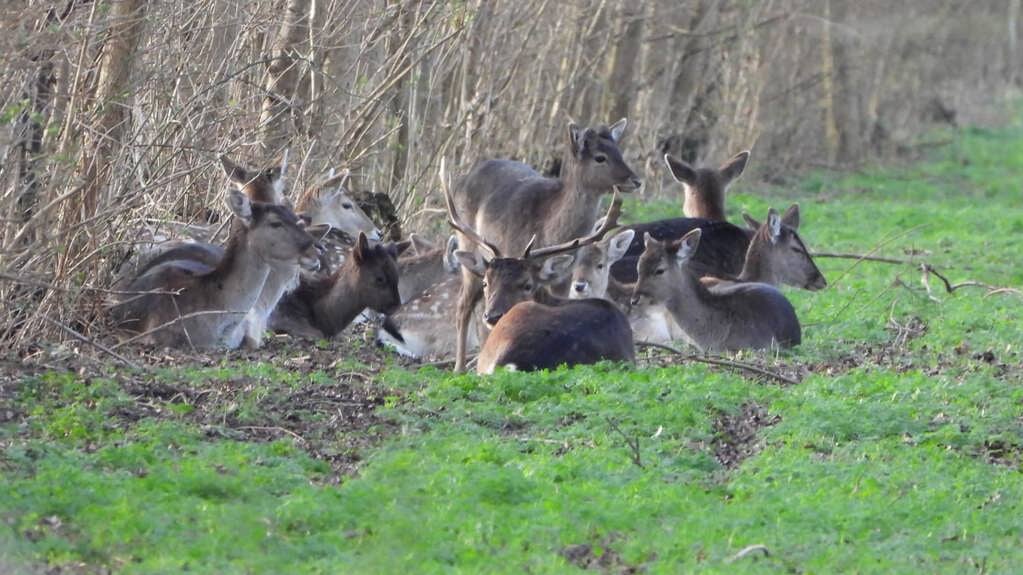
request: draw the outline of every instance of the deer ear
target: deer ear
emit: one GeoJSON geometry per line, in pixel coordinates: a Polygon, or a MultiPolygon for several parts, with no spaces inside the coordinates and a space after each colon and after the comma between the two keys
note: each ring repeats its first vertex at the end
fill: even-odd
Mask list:
{"type": "Polygon", "coordinates": [[[360,265],[365,262],[370,248],[368,240],[364,232],[360,231],[354,248],[352,254],[355,262],[360,265]]]}
{"type": "Polygon", "coordinates": [[[781,237],[782,225],[781,219],[777,212],[772,208],[770,208],[768,213],[767,222],[772,243],[777,243],[781,237]]]}
{"type": "Polygon", "coordinates": [[[783,224],[795,230],[798,230],[800,223],[800,211],[798,203],[793,203],[786,211],[781,220],[783,224]]]}
{"type": "Polygon", "coordinates": [[[612,140],[616,143],[620,142],[623,136],[628,123],[627,118],[622,118],[609,127],[610,131],[612,140]]]}
{"type": "Polygon", "coordinates": [[[730,182],[740,176],[746,167],[750,156],[750,151],[742,151],[734,156],[722,165],[719,170],[721,175],[726,182],[730,182]]]}
{"type": "Polygon", "coordinates": [[[676,242],[673,246],[678,246],[675,255],[676,261],[679,265],[683,265],[692,258],[698,248],[702,234],[701,228],[696,228],[686,234],[676,242]]]}
{"type": "Polygon", "coordinates": [[[228,194],[226,200],[226,204],[228,208],[242,223],[247,228],[251,227],[253,223],[253,215],[251,202],[245,194],[237,190],[231,190],[228,194]]]}
{"type": "Polygon", "coordinates": [[[624,256],[628,250],[635,236],[635,230],[628,229],[620,232],[611,238],[608,244],[607,254],[608,264],[616,262],[624,256]]]}
{"type": "Polygon", "coordinates": [[[219,159],[225,173],[230,180],[238,186],[242,186],[248,183],[253,178],[246,169],[233,161],[227,155],[221,155],[219,159]]]}
{"type": "Polygon", "coordinates": [[[754,231],[758,230],[761,226],[761,223],[746,212],[742,212],[742,216],[748,227],[754,231]]]}
{"type": "Polygon", "coordinates": [[[668,154],[664,154],[664,159],[674,179],[679,182],[689,185],[694,185],[696,181],[696,172],[688,163],[678,160],[668,154]]]}
{"type": "Polygon", "coordinates": [[[466,269],[475,275],[482,278],[484,276],[488,263],[483,256],[473,251],[457,250],[453,254],[454,258],[466,269]]]}
{"type": "Polygon", "coordinates": [[[575,257],[574,254],[559,254],[548,258],[543,262],[539,276],[540,280],[546,283],[558,283],[569,276],[571,273],[575,257]]]}
{"type": "Polygon", "coordinates": [[[341,189],[351,173],[346,169],[335,175],[333,169],[331,169],[331,173],[321,185],[320,188],[329,188],[333,193],[341,189]]]}

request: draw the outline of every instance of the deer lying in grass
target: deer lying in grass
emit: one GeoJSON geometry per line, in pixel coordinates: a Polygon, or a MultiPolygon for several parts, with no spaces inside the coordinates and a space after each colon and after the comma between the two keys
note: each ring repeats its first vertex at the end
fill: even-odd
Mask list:
{"type": "MultiPolygon", "coordinates": [[[[675,321],[682,329],[688,341],[702,351],[727,351],[750,348],[759,349],[776,346],[789,347],[801,343],[800,323],[791,304],[775,287],[762,283],[727,282],[721,285],[707,287],[688,265],[700,242],[701,229],[694,229],[677,241],[661,242],[647,235],[645,249],[639,261],[638,280],[634,287],[632,303],[639,304],[644,299],[664,303],[675,321]]],[[[757,232],[758,236],[769,236],[773,232],[765,224],[757,232]]]]}
{"type": "Polygon", "coordinates": [[[274,312],[270,322],[273,329],[294,335],[317,338],[331,338],[348,326],[364,309],[368,308],[386,314],[395,312],[401,304],[398,290],[399,274],[396,259],[409,245],[406,241],[399,244],[371,244],[365,234],[360,233],[349,258],[334,272],[328,276],[314,279],[304,279],[298,288],[284,297],[274,312]]]}
{"type": "Polygon", "coordinates": [[[615,224],[621,208],[616,194],[602,225],[590,235],[545,248],[533,249],[533,240],[528,243],[521,258],[503,257],[499,248],[461,222],[448,193],[449,224],[464,237],[468,238],[489,254],[489,258],[474,251],[456,250],[455,255],[466,270],[482,280],[485,304],[483,319],[493,328],[482,347],[477,365],[477,373],[489,374],[498,366],[508,366],[520,370],[551,369],[563,364],[574,365],[608,360],[634,362],[634,353],[631,330],[626,318],[614,304],[600,299],[573,300],[554,296],[548,288],[568,278],[574,257],[570,252],[599,241],[615,224]]]}
{"type": "Polygon", "coordinates": [[[232,229],[227,247],[213,266],[191,259],[168,260],[150,267],[127,285],[124,291],[139,292],[157,292],[132,297],[118,302],[111,312],[121,327],[141,333],[153,332],[146,337],[156,344],[179,346],[189,344],[197,348],[238,347],[244,335],[243,321],[257,301],[274,266],[316,261],[318,255],[313,238],[306,233],[291,210],[283,206],[252,201],[241,191],[231,191],[226,204],[238,222],[232,229]]]}
{"type": "MultiPolygon", "coordinates": [[[[541,245],[550,245],[583,235],[591,229],[597,217],[600,197],[616,188],[626,192],[640,189],[641,181],[623,159],[619,145],[627,123],[624,119],[609,127],[580,128],[571,123],[568,128],[566,152],[559,178],[545,178],[526,164],[508,160],[490,160],[478,163],[460,183],[454,195],[454,205],[481,237],[486,237],[505,254],[522,251],[531,236],[541,245]]],[[[467,269],[462,272],[463,281],[457,312],[456,371],[464,371],[466,356],[466,335],[470,319],[483,291],[482,279],[467,269]]],[[[464,252],[482,249],[469,237],[459,233],[459,245],[464,252]]],[[[446,187],[446,179],[442,169],[442,185],[446,187]]]]}
{"type": "MultiPolygon", "coordinates": [[[[760,282],[776,286],[791,285],[814,291],[826,287],[826,282],[798,234],[799,207],[795,203],[781,217],[773,209],[769,211],[766,228],[747,214],[743,215],[755,230],[766,229],[770,233],[756,233],[749,245],[742,270],[736,277],[724,279],[707,276],[701,277],[701,282],[707,286],[733,284],[739,282],[760,282]]],[[[573,271],[573,289],[570,297],[604,297],[626,308],[634,286],[621,283],[609,275],[609,268],[624,250],[621,245],[630,240],[632,230],[626,229],[609,239],[581,249],[573,271]]],[[[665,342],[683,338],[684,334],[674,321],[664,306],[653,302],[647,301],[630,309],[629,316],[635,338],[642,341],[665,342]]]]}
{"type": "Polygon", "coordinates": [[[701,218],[716,221],[726,221],[725,212],[725,196],[728,186],[742,174],[748,162],[750,155],[750,151],[743,151],[732,157],[719,168],[694,168],[685,162],[665,154],[665,160],[675,180],[683,184],[684,192],[683,214],[690,218],[701,218]]]}

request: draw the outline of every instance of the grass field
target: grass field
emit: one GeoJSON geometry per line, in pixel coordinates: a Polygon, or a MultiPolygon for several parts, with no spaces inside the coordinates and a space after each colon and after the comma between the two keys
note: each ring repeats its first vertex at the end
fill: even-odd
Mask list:
{"type": "MultiPolygon", "coordinates": [[[[804,325],[803,346],[780,354],[743,353],[737,358],[801,380],[796,386],[646,351],[638,369],[600,366],[536,374],[503,373],[486,379],[405,365],[355,338],[308,348],[275,341],[267,352],[195,360],[148,351],[137,360],[156,367],[141,373],[74,356],[66,347],[47,351],[57,367],[81,363],[81,370],[6,367],[0,398],[0,572],[121,573],[545,573],[590,570],[609,573],[1019,573],[1023,566],[1023,296],[969,286],[949,293],[933,274],[925,290],[919,266],[828,258],[817,260],[831,285],[820,293],[788,291],[804,325]]],[[[995,286],[1023,287],[1019,242],[1023,237],[1023,127],[963,131],[910,165],[852,173],[816,173],[784,186],[740,185],[730,200],[731,219],[800,201],[805,240],[817,251],[867,253],[926,262],[955,283],[972,280],[995,286]]],[[[630,203],[626,213],[637,220],[675,215],[678,203],[630,203]]]]}

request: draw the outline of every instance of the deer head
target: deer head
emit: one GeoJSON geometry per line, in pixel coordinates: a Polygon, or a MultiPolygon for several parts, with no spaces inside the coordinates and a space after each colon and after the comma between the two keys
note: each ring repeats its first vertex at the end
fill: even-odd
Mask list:
{"type": "Polygon", "coordinates": [[[645,248],[637,264],[638,277],[631,300],[632,305],[638,305],[645,296],[655,303],[667,302],[677,291],[677,287],[685,280],[684,268],[699,246],[702,231],[697,227],[677,240],[668,242],[662,242],[655,239],[647,232],[644,237],[645,248]]]}
{"type": "Polygon", "coordinates": [[[799,204],[792,204],[782,217],[772,208],[768,212],[767,220],[762,224],[747,214],[742,214],[749,226],[756,231],[751,241],[747,254],[744,274],[756,273],[762,280],[775,285],[785,284],[813,291],[823,289],[827,284],[826,280],[819,270],[798,233],[800,221],[799,204]]]}
{"type": "Polygon", "coordinates": [[[585,188],[603,191],[613,187],[627,193],[641,189],[642,181],[625,162],[619,144],[624,134],[628,121],[624,118],[609,127],[582,128],[571,122],[568,127],[567,152],[571,160],[565,163],[564,168],[572,172],[574,177],[580,178],[580,183],[585,188]]]}
{"type": "Polygon", "coordinates": [[[569,297],[575,299],[595,297],[602,298],[606,295],[609,280],[611,266],[625,255],[635,235],[635,230],[627,229],[599,242],[580,248],[576,256],[569,297]]]}
{"type": "Polygon", "coordinates": [[[228,207],[246,230],[246,240],[253,248],[258,257],[268,264],[297,262],[308,269],[317,269],[319,262],[319,251],[314,239],[305,231],[303,224],[290,208],[276,204],[251,201],[246,194],[238,190],[232,190],[228,195],[226,202],[228,207]]]}
{"type": "Polygon", "coordinates": [[[695,168],[685,162],[666,154],[664,158],[674,179],[683,184],[685,196],[683,210],[685,216],[706,218],[725,221],[724,208],[725,194],[729,185],[742,174],[748,162],[750,155],[750,151],[744,151],[735,155],[718,168],[695,168]]]}
{"type": "Polygon", "coordinates": [[[352,237],[364,232],[370,240],[379,241],[382,237],[382,233],[376,225],[350,196],[345,188],[345,184],[349,177],[349,171],[345,170],[334,176],[333,169],[328,177],[305,192],[300,202],[299,209],[312,226],[321,226],[338,230],[352,237]]]}
{"type": "Polygon", "coordinates": [[[394,313],[402,305],[398,289],[399,272],[396,259],[409,247],[410,242],[390,243],[371,243],[365,234],[360,231],[350,258],[345,263],[338,273],[347,277],[350,285],[354,285],[356,293],[348,293],[344,296],[352,299],[375,311],[386,314],[394,313]]]}
{"type": "Polygon", "coordinates": [[[288,154],[286,150],[279,165],[270,167],[260,170],[253,170],[236,163],[225,155],[220,155],[220,161],[225,173],[238,191],[245,193],[252,201],[274,204],[290,205],[284,194],[288,154]]]}

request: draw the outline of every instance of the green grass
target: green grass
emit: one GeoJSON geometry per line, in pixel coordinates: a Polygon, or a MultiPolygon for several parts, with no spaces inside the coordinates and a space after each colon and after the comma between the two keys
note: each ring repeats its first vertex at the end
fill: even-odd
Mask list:
{"type": "MultiPolygon", "coordinates": [[[[948,295],[935,277],[925,293],[916,267],[821,258],[830,287],[819,293],[787,291],[805,324],[803,346],[777,355],[743,353],[742,358],[804,374],[800,385],[783,387],[700,365],[650,365],[639,371],[604,365],[536,374],[502,373],[486,379],[431,369],[386,368],[366,386],[380,395],[379,421],[355,430],[339,429],[327,409],[289,407],[287,397],[326,387],[365,367],[353,360],[311,370],[231,359],[216,367],[164,368],[148,378],[183,393],[139,399],[128,383],[143,377],[114,370],[92,376],[53,372],[27,378],[1,407],[16,413],[0,430],[0,570],[65,568],[72,572],[211,573],[573,572],[583,564],[612,573],[638,567],[652,573],[1015,573],[1023,566],[1023,298],[970,287],[948,295]],[[734,468],[721,465],[714,450],[732,439],[718,424],[754,404],[779,420],[750,439],[760,448],[734,468]],[[301,429],[302,440],[281,432],[264,442],[239,432],[246,428],[301,429]],[[335,455],[361,459],[359,471],[336,482],[335,455]],[[733,560],[741,548],[763,544],[771,555],[754,552],[733,560]]],[[[787,188],[741,184],[729,201],[733,221],[743,209],[762,219],[767,207],[801,202],[804,238],[815,250],[920,257],[957,282],[970,279],[1000,286],[1023,286],[1023,267],[1015,244],[1022,235],[1023,127],[993,131],[965,130],[921,163],[850,173],[812,173],[787,188]]],[[[676,214],[678,202],[632,203],[626,209],[634,220],[676,214]]]]}

